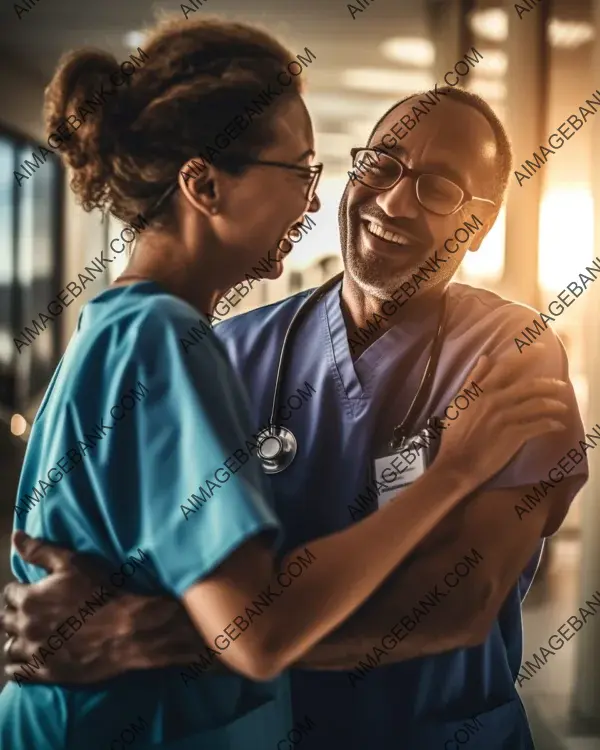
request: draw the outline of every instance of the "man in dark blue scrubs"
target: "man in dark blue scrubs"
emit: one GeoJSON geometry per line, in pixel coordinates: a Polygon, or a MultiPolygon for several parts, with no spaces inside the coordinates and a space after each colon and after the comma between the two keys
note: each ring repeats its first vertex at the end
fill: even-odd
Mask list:
{"type": "MultiPolygon", "coordinates": [[[[435,106],[420,94],[394,106],[376,125],[367,147],[358,151],[338,213],[345,275],[308,314],[298,329],[289,354],[277,419],[298,439],[298,455],[285,471],[269,476],[277,513],[286,531],[285,551],[306,541],[343,529],[377,509],[388,497],[374,481],[390,440],[408,411],[423,375],[446,293],[446,331],[431,391],[414,422],[419,431],[431,415],[444,419],[446,427],[485,396],[475,388],[457,393],[480,355],[506,356],[536,312],[488,291],[451,281],[467,251],[476,252],[499,214],[511,168],[510,146],[502,125],[483,100],[457,89],[443,89],[435,106]]],[[[569,429],[530,441],[502,471],[442,521],[428,539],[365,606],[291,671],[292,700],[297,721],[311,720],[315,727],[302,736],[302,749],[455,750],[467,742],[469,750],[529,750],[534,746],[515,683],[522,655],[521,601],[530,583],[544,538],[556,532],[588,474],[583,427],[572,389],[569,429]]],[[[221,323],[216,329],[250,394],[257,429],[269,419],[278,358],[289,322],[310,292],[304,292],[221,323]]],[[[529,375],[569,380],[565,351],[551,329],[542,331],[542,347],[522,347],[522,366],[529,375]]],[[[191,636],[184,612],[170,621],[169,642],[147,658],[164,664],[170,649],[191,636]]],[[[404,451],[407,478],[422,472],[424,451],[404,451]]],[[[117,602],[112,606],[111,627],[120,610],[117,602]]],[[[282,748],[293,747],[292,738],[279,743],[282,748]]],[[[124,657],[114,671],[128,669],[124,657]]],[[[131,625],[131,640],[140,637],[131,625]]]]}
{"type": "MultiPolygon", "coordinates": [[[[416,421],[419,429],[432,414],[452,422],[464,408],[477,409],[477,395],[456,395],[467,373],[482,353],[500,357],[515,349],[514,340],[531,321],[534,311],[485,290],[450,282],[467,251],[476,252],[499,214],[511,167],[510,146],[503,127],[485,102],[455,89],[440,89],[441,101],[423,117],[427,99],[414,96],[391,109],[374,128],[367,150],[358,151],[338,213],[345,275],[301,325],[291,348],[282,393],[288,394],[309,380],[317,393],[297,411],[283,399],[278,421],[293,431],[298,441],[298,456],[288,469],[269,478],[289,546],[344,528],[378,507],[368,491],[372,458],[386,453],[386,445],[408,410],[426,366],[444,291],[448,294],[446,335],[430,398],[416,421]]],[[[522,654],[521,596],[527,589],[545,536],[555,533],[587,475],[581,420],[574,397],[570,430],[531,441],[479,494],[444,520],[426,546],[359,613],[315,650],[302,669],[292,669],[292,692],[296,717],[310,716],[320,728],[302,740],[305,750],[339,747],[388,750],[457,747],[469,737],[469,750],[500,748],[519,750],[532,747],[527,719],[514,685],[522,654]],[[492,595],[487,617],[479,618],[486,602],[478,599],[478,582],[485,580],[503,596],[492,595]],[[472,636],[478,622],[485,623],[482,643],[472,636]],[[344,666],[343,672],[307,668],[344,666]],[[414,640],[414,653],[399,655],[414,640]],[[438,650],[445,653],[411,659],[438,650]]],[[[304,292],[281,302],[236,317],[216,329],[253,397],[258,425],[269,417],[278,355],[290,320],[309,293],[304,292]]],[[[523,367],[532,374],[569,380],[564,347],[551,330],[545,330],[543,355],[523,349],[523,367]]]]}

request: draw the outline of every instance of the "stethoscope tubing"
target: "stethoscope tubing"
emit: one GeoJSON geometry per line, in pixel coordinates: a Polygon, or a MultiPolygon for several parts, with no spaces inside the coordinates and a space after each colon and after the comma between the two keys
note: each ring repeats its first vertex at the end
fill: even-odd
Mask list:
{"type": "MultiPolygon", "coordinates": [[[[268,460],[263,457],[263,467],[267,473],[280,473],[292,462],[297,450],[297,442],[293,433],[277,424],[276,416],[279,406],[281,390],[285,379],[288,351],[293,342],[293,338],[300,324],[328,291],[334,287],[345,275],[342,271],[326,281],[307,298],[293,316],[289,324],[283,341],[276,373],[271,412],[267,428],[262,432],[261,447],[268,436],[273,436],[280,445],[279,453],[268,460]],[[283,438],[285,436],[288,450],[284,449],[283,438]],[[286,452],[293,454],[286,457],[286,452]]],[[[394,428],[391,446],[401,443],[414,427],[415,420],[430,398],[435,374],[442,350],[446,319],[447,301],[447,290],[445,290],[442,298],[435,337],[432,343],[427,363],[417,391],[401,424],[394,428]]]]}
{"type": "Polygon", "coordinates": [[[392,445],[400,443],[407,437],[413,434],[416,427],[416,420],[419,414],[424,408],[431,395],[433,384],[443,345],[446,321],[447,299],[448,293],[446,289],[442,297],[435,336],[432,342],[427,363],[416,393],[401,424],[394,428],[393,433],[392,445]]]}
{"type": "Polygon", "coordinates": [[[279,407],[281,389],[285,378],[286,362],[288,349],[291,345],[292,339],[297,329],[310,310],[315,307],[325,294],[339,282],[343,278],[344,272],[340,272],[325,282],[310,295],[303,303],[293,316],[287,329],[283,342],[276,374],[272,404],[271,414],[269,420],[269,430],[272,432],[277,429],[276,415],[279,407]]]}

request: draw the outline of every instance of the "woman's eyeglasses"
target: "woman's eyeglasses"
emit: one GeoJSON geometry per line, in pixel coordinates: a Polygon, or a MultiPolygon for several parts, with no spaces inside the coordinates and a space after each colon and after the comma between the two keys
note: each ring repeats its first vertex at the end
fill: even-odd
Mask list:
{"type": "Polygon", "coordinates": [[[469,201],[476,200],[496,205],[494,201],[474,196],[449,179],[440,175],[421,172],[411,169],[398,159],[371,148],[352,148],[351,153],[356,178],[361,184],[376,190],[386,190],[392,188],[405,177],[411,177],[415,179],[416,198],[426,210],[438,215],[445,216],[453,214],[469,201]]]}
{"type": "Polygon", "coordinates": [[[311,203],[315,196],[318,185],[323,169],[323,163],[318,163],[308,167],[276,161],[261,160],[248,157],[236,156],[232,156],[231,159],[227,158],[232,164],[236,164],[241,166],[248,165],[256,165],[277,167],[295,171],[305,176],[308,182],[306,198],[307,203],[311,203]]]}
{"type": "MultiPolygon", "coordinates": [[[[233,166],[258,165],[277,167],[295,171],[304,176],[308,183],[307,186],[306,198],[307,204],[311,204],[315,196],[317,188],[323,169],[323,163],[318,163],[308,167],[276,161],[268,161],[256,159],[248,157],[233,155],[221,155],[219,158],[219,163],[229,164],[233,166]]],[[[159,209],[175,192],[179,183],[175,180],[157,200],[146,214],[146,219],[153,217],[157,214],[159,209]]]]}

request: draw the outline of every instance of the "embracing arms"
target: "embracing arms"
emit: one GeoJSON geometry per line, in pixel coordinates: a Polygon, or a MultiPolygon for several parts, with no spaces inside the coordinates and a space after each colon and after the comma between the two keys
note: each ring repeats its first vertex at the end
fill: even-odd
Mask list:
{"type": "MultiPolygon", "coordinates": [[[[440,462],[409,488],[402,504],[390,504],[379,513],[343,532],[312,541],[307,547],[294,550],[282,563],[282,571],[292,561],[309,550],[314,560],[291,585],[269,604],[268,610],[241,633],[220,655],[224,665],[254,679],[271,679],[299,657],[352,613],[435,526],[441,517],[461,500],[469,486],[440,462]],[[365,566],[362,559],[365,549],[378,549],[378,555],[365,566]],[[413,534],[406,534],[403,530],[411,521],[415,526],[413,534]],[[442,485],[440,471],[446,480],[442,485]]],[[[238,548],[211,574],[188,589],[183,596],[183,603],[191,622],[195,625],[197,643],[200,635],[214,648],[219,648],[217,639],[229,630],[251,603],[266,593],[271,600],[281,587],[273,570],[273,555],[260,537],[255,537],[238,548]]],[[[82,645],[91,623],[87,623],[63,645],[63,654],[82,645]]],[[[4,625],[8,632],[19,627],[9,611],[4,616],[4,625]]],[[[24,662],[29,658],[25,647],[15,643],[11,649],[11,658],[21,652],[24,662]]],[[[111,637],[110,630],[116,623],[113,610],[110,623],[105,620],[106,636],[111,637]]],[[[172,602],[154,599],[159,606],[179,606],[172,602]]],[[[120,616],[118,630],[123,633],[127,620],[120,616]]],[[[83,586],[79,601],[83,601],[90,588],[83,586]]],[[[170,632],[173,641],[181,639],[181,633],[170,632]]],[[[12,602],[9,584],[7,602],[12,602]]],[[[91,622],[99,623],[96,612],[91,622]]],[[[46,612],[45,625],[50,621],[46,612]]]]}
{"type": "MultiPolygon", "coordinates": [[[[470,379],[478,378],[487,394],[475,418],[467,413],[446,431],[438,457],[426,474],[402,493],[402,502],[392,503],[350,529],[307,543],[315,560],[279,598],[220,654],[222,664],[255,679],[267,679],[301,658],[352,614],[401,562],[405,561],[454,508],[499,469],[529,440],[539,434],[562,429],[564,384],[546,379],[514,381],[514,367],[498,364],[491,373],[487,362],[472,371],[470,379]]],[[[90,682],[130,669],[185,663],[203,650],[200,635],[211,645],[225,632],[232,636],[231,625],[250,602],[276,582],[272,557],[258,537],[244,544],[204,580],[190,587],[183,596],[184,608],[169,598],[122,596],[111,602],[63,646],[62,676],[57,676],[61,659],[53,659],[33,677],[38,681],[64,680],[90,682]],[[92,637],[102,644],[106,659],[87,657],[92,637]]],[[[11,583],[6,594],[10,608],[4,616],[6,630],[18,636],[10,650],[9,674],[16,674],[20,661],[27,661],[43,637],[66,611],[65,595],[60,605],[54,603],[56,591],[51,576],[30,587],[11,583]],[[45,596],[46,612],[38,605],[45,596]],[[35,595],[27,590],[37,588],[37,612],[35,595]]],[[[482,594],[487,604],[500,598],[500,589],[482,580],[482,594]]],[[[24,553],[31,563],[49,553],[43,545],[30,542],[34,549],[24,553]]],[[[436,582],[448,569],[437,565],[419,572],[436,582]]],[[[483,625],[468,623],[468,637],[472,642],[483,637],[483,625]]],[[[404,581],[411,596],[422,594],[413,577],[404,581]]],[[[361,649],[365,635],[379,637],[375,627],[366,630],[360,625],[361,649]]],[[[78,601],[85,597],[83,573],[79,578],[78,601]]],[[[348,655],[348,635],[339,633],[344,651],[348,655]]],[[[398,573],[409,576],[415,560],[398,573]]],[[[285,560],[292,560],[305,549],[294,550],[285,560]]],[[[529,550],[516,572],[515,578],[533,550],[529,550]]],[[[402,602],[409,606],[413,600],[403,595],[402,602]]],[[[323,664],[330,659],[314,654],[323,664]]],[[[64,579],[68,575],[64,567],[59,571],[64,579]]],[[[406,611],[401,604],[399,618],[406,611]]]]}

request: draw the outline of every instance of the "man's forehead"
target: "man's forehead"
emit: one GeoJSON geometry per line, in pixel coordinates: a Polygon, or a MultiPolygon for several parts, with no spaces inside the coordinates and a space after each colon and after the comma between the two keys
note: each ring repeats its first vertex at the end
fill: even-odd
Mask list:
{"type": "Polygon", "coordinates": [[[493,129],[484,114],[472,106],[464,102],[446,97],[433,105],[424,94],[413,96],[390,111],[378,125],[370,140],[370,145],[390,143],[390,139],[395,140],[400,149],[409,152],[415,150],[420,152],[426,148],[429,153],[453,155],[473,158],[480,156],[486,164],[494,160],[497,152],[497,144],[493,129]]]}

